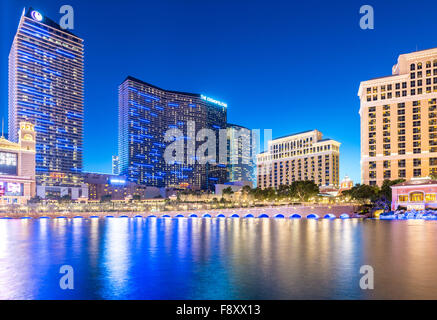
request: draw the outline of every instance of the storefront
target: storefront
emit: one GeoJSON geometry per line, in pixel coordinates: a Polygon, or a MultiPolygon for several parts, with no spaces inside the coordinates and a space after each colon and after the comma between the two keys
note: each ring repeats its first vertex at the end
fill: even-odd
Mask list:
{"type": "Polygon", "coordinates": [[[19,143],[12,142],[0,136],[0,204],[24,204],[35,195],[36,186],[35,181],[35,133],[33,124],[25,122],[20,122],[19,143]]]}
{"type": "Polygon", "coordinates": [[[437,180],[433,180],[429,178],[418,178],[397,184],[391,187],[392,189],[392,210],[403,208],[409,210],[414,210],[418,211],[428,209],[437,209],[437,180]]]}

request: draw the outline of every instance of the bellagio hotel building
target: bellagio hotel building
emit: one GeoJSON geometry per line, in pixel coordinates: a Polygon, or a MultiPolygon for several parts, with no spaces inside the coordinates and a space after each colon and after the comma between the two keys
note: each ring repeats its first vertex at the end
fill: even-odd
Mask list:
{"type": "Polygon", "coordinates": [[[329,186],[338,187],[339,183],[339,151],[340,143],[331,139],[322,139],[322,133],[316,129],[278,138],[268,142],[268,150],[263,153],[257,155],[257,186],[263,189],[270,187],[277,188],[281,185],[291,185],[292,182],[300,180],[310,180],[314,182],[319,186],[329,186]]]}
{"type": "Polygon", "coordinates": [[[361,118],[361,176],[363,184],[377,185],[381,186],[385,179],[410,179],[416,177],[424,177],[437,172],[437,48],[399,55],[398,62],[392,69],[392,75],[361,82],[358,93],[361,103],[359,114],[361,118]]]}

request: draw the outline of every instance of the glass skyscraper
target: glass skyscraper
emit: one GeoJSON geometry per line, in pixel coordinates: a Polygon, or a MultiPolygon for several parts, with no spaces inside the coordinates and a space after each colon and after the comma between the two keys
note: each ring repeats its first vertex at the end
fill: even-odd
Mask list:
{"type": "MultiPolygon", "coordinates": [[[[84,112],[83,108],[84,80],[84,55],[83,40],[68,31],[63,29],[54,21],[44,16],[38,11],[28,8],[22,14],[9,56],[9,138],[16,142],[20,121],[26,121],[35,125],[36,135],[36,177],[37,185],[44,186],[65,186],[72,187],[81,185],[83,130],[84,112]]],[[[81,195],[71,195],[71,189],[66,189],[61,196],[67,192],[74,198],[81,195]]],[[[51,190],[44,188],[44,192],[51,190]]]]}
{"type": "Polygon", "coordinates": [[[226,136],[227,104],[199,94],[171,91],[162,89],[132,77],[128,77],[119,87],[119,150],[120,174],[125,176],[131,181],[141,184],[159,187],[189,188],[197,190],[213,190],[216,183],[222,183],[226,181],[227,171],[226,164],[219,161],[220,141],[224,142],[224,151],[226,155],[226,136]],[[192,154],[188,146],[192,146],[197,150],[203,141],[197,141],[196,136],[201,129],[211,129],[215,135],[215,160],[205,164],[201,164],[197,161],[196,154],[192,154]],[[184,160],[174,163],[168,163],[164,158],[164,152],[171,142],[164,141],[165,132],[170,129],[180,129],[181,135],[174,139],[184,142],[184,160]],[[224,135],[223,139],[219,139],[219,132],[221,128],[224,135]]]}
{"type": "Polygon", "coordinates": [[[229,182],[244,181],[250,181],[254,186],[256,183],[256,174],[255,172],[256,168],[254,151],[255,150],[252,145],[254,141],[252,130],[242,126],[234,124],[227,124],[228,150],[228,178],[229,182]]]}

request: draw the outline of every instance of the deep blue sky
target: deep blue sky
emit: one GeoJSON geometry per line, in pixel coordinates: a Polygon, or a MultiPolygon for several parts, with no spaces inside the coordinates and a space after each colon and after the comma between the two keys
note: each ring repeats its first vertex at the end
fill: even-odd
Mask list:
{"type": "Polygon", "coordinates": [[[228,103],[228,121],[252,128],[273,129],[273,137],[311,129],[319,129],[326,136],[341,142],[340,171],[341,179],[346,173],[358,183],[360,179],[360,138],[358,89],[360,81],[389,74],[399,54],[437,46],[436,30],[437,1],[354,1],[326,1],[190,0],[140,0],[0,0],[1,45],[0,50],[0,115],[7,121],[7,72],[8,54],[23,6],[32,6],[56,21],[60,20],[59,7],[68,3],[75,9],[75,34],[85,39],[85,110],[84,171],[111,172],[111,155],[117,154],[117,88],[128,74],[166,89],[202,93],[228,103]],[[375,12],[375,30],[361,30],[359,26],[359,7],[365,4],[373,5],[375,12]]]}

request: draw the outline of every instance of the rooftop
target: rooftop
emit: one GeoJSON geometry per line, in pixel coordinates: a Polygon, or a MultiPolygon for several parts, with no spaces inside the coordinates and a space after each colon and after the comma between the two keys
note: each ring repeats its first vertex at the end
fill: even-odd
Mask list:
{"type": "Polygon", "coordinates": [[[143,81],[134,77],[130,76],[127,76],[125,80],[122,83],[126,82],[128,80],[143,84],[144,85],[149,86],[162,91],[172,93],[178,94],[191,96],[200,98],[201,94],[183,92],[179,91],[174,91],[163,89],[159,87],[143,81]]]}
{"type": "Polygon", "coordinates": [[[27,10],[24,8],[25,11],[24,16],[30,19],[58,30],[66,33],[78,38],[77,36],[68,30],[64,29],[62,29],[60,25],[40,12],[40,11],[35,9],[31,7],[28,7],[27,10]],[[42,14],[42,20],[40,21],[35,20],[32,16],[32,11],[36,11],[42,14]]]}
{"type": "Polygon", "coordinates": [[[431,185],[437,185],[437,180],[434,180],[428,177],[425,177],[421,178],[413,178],[410,180],[403,182],[397,184],[392,186],[393,189],[393,187],[412,186],[431,185]]]}

